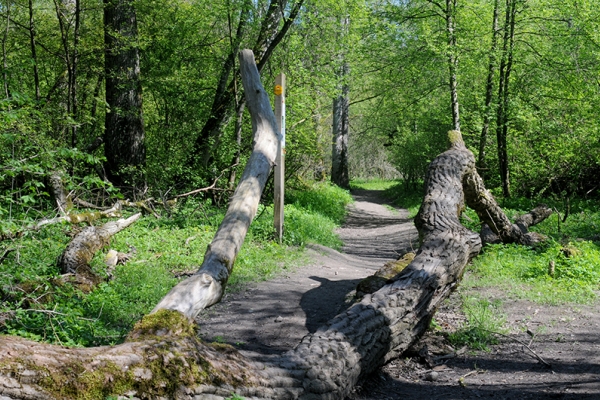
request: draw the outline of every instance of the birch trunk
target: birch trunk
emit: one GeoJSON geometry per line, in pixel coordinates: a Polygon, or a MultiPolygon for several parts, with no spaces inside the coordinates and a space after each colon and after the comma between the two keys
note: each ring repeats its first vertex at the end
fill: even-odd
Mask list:
{"type": "Polygon", "coordinates": [[[251,115],[254,134],[254,150],[249,159],[238,186],[232,197],[225,217],[207,250],[202,266],[196,274],[175,286],[155,308],[153,312],[163,309],[176,310],[189,317],[195,317],[201,310],[218,302],[222,297],[226,283],[232,271],[235,259],[242,245],[250,224],[256,213],[261,195],[275,160],[279,133],[268,95],[261,83],[253,52],[249,50],[243,50],[240,54],[240,67],[247,105],[251,115]]]}

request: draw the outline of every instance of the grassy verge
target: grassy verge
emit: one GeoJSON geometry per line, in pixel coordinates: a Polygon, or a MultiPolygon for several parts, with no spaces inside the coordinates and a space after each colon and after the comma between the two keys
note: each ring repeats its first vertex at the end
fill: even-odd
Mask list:
{"type": "MultiPolygon", "coordinates": [[[[136,249],[135,256],[124,265],[117,266],[112,280],[102,283],[91,294],[84,294],[69,284],[60,283],[56,260],[79,227],[66,225],[49,226],[38,232],[31,232],[15,241],[1,244],[0,255],[8,248],[14,249],[0,265],[0,333],[14,334],[33,339],[74,346],[89,346],[117,343],[121,341],[136,321],[150,310],[178,281],[180,273],[194,271],[201,264],[206,247],[211,240],[226,210],[214,208],[206,201],[189,199],[168,218],[156,219],[151,216],[145,216],[135,224],[112,239],[109,248],[124,252],[136,249]]],[[[310,241],[335,248],[341,244],[334,231],[344,218],[346,205],[352,200],[346,191],[327,184],[315,184],[290,192],[286,199],[284,244],[273,243],[273,212],[270,206],[260,208],[238,257],[227,290],[239,290],[245,283],[267,279],[307,261],[302,247],[310,241]]],[[[103,258],[107,248],[97,254],[91,263],[94,270],[101,275],[105,274],[103,258]]]]}

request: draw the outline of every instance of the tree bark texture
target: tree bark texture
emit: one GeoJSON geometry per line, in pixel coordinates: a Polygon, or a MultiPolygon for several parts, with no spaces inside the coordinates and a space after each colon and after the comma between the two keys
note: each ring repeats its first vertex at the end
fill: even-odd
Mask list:
{"type": "Polygon", "coordinates": [[[189,317],[194,317],[203,309],[219,301],[232,270],[236,256],[242,245],[251,222],[256,214],[261,195],[276,157],[279,134],[275,117],[270,104],[268,95],[261,83],[253,52],[249,50],[243,50],[240,54],[240,65],[246,101],[251,116],[254,135],[254,149],[248,161],[237,188],[232,197],[225,217],[207,250],[202,266],[196,274],[175,286],[155,308],[154,312],[163,309],[176,310],[189,317]]]}
{"type": "Polygon", "coordinates": [[[348,99],[346,95],[343,94],[333,100],[333,130],[332,153],[332,160],[331,181],[335,184],[343,188],[349,188],[348,159],[348,99]]]}
{"type": "Polygon", "coordinates": [[[122,185],[136,179],[139,172],[123,169],[144,167],[146,157],[145,140],[142,111],[142,88],[140,78],[140,66],[139,53],[137,45],[137,25],[135,9],[132,0],[104,0],[106,101],[110,109],[105,118],[105,155],[107,160],[106,168],[109,179],[118,185],[122,185]]]}

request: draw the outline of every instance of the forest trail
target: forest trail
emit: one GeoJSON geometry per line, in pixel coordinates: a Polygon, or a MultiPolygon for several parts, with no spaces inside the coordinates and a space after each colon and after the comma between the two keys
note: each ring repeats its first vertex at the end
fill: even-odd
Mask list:
{"type": "MultiPolygon", "coordinates": [[[[447,357],[438,360],[434,370],[424,364],[422,359],[414,354],[393,361],[360,383],[347,400],[370,400],[475,399],[485,398],[504,399],[600,399],[600,314],[597,305],[542,305],[523,300],[507,298],[507,294],[499,290],[484,288],[467,289],[459,288],[434,317],[441,329],[434,332],[429,331],[413,348],[418,351],[427,344],[430,357],[447,357]],[[506,336],[499,336],[499,344],[490,347],[490,352],[460,349],[457,356],[449,358],[456,349],[451,348],[444,334],[457,330],[466,319],[460,309],[460,296],[473,296],[501,301],[501,311],[506,317],[506,336]],[[544,366],[517,340],[529,345],[533,350],[551,364],[551,368],[544,366]],[[527,334],[527,329],[534,333],[534,339],[527,334]]],[[[341,252],[312,244],[307,251],[313,261],[304,266],[292,269],[271,280],[254,284],[239,292],[226,294],[220,303],[204,311],[198,318],[200,333],[204,340],[228,343],[245,353],[259,359],[282,353],[295,347],[305,335],[312,332],[351,304],[356,286],[362,279],[372,274],[386,262],[418,247],[416,229],[406,210],[395,209],[387,204],[380,192],[361,190],[352,192],[355,202],[350,206],[345,225],[337,231],[344,244],[341,252]]]]}
{"type": "Polygon", "coordinates": [[[252,284],[240,292],[226,294],[220,303],[202,312],[198,318],[201,336],[208,341],[221,341],[231,344],[241,351],[269,355],[282,353],[295,347],[306,334],[311,333],[350,305],[357,285],[361,280],[377,271],[387,261],[394,260],[417,245],[417,231],[406,210],[395,209],[389,206],[378,191],[357,190],[352,192],[355,201],[350,207],[344,226],[337,231],[344,244],[341,252],[318,245],[307,245],[311,261],[308,265],[288,270],[279,276],[268,281],[252,284]]]}

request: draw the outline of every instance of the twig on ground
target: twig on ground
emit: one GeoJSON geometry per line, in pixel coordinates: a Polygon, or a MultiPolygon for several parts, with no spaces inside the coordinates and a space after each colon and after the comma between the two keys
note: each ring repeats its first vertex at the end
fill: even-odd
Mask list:
{"type": "Polygon", "coordinates": [[[461,385],[459,386],[465,387],[467,386],[465,382],[464,383],[464,379],[472,375],[478,374],[481,373],[485,373],[488,371],[486,370],[476,369],[472,371],[471,371],[466,374],[465,374],[460,377],[459,376],[458,383],[461,385]]]}
{"type": "Polygon", "coordinates": [[[0,258],[0,264],[2,264],[4,260],[5,260],[9,253],[16,251],[16,248],[7,248],[4,252],[0,258]]]}
{"type": "Polygon", "coordinates": [[[503,334],[498,332],[487,330],[490,333],[505,337],[518,343],[522,345],[530,351],[532,355],[536,358],[543,364],[551,368],[551,364],[546,361],[540,356],[528,345],[524,342],[508,335],[503,334]]]}

